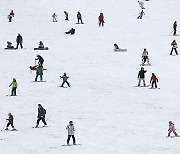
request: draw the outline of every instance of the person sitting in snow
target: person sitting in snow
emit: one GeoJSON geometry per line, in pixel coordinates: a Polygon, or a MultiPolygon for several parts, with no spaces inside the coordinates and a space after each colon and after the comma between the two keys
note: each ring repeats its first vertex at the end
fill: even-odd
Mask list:
{"type": "Polygon", "coordinates": [[[8,125],[7,123],[6,128],[5,131],[6,129],[7,131],[10,124],[13,129],[11,130],[16,130],[14,127],[13,123],[13,119],[14,119],[12,114],[11,113],[7,114],[9,115],[9,118],[5,120],[8,120],[8,125]]]}
{"type": "Polygon", "coordinates": [[[174,133],[177,138],[178,136],[177,132],[176,134],[174,123],[173,125],[172,121],[169,121],[169,127],[168,132],[168,136],[169,138],[172,131],[174,133]]]}

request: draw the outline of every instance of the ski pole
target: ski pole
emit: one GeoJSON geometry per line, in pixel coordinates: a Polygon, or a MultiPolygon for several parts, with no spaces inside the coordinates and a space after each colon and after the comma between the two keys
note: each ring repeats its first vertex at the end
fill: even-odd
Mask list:
{"type": "Polygon", "coordinates": [[[4,124],[3,129],[5,128],[6,123],[7,119],[4,124]]]}
{"type": "Polygon", "coordinates": [[[18,88],[17,89],[21,97],[21,94],[18,88]]]}

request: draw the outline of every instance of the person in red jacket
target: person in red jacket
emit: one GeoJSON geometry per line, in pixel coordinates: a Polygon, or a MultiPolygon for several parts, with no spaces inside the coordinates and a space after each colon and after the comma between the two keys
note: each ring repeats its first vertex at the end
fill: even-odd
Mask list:
{"type": "Polygon", "coordinates": [[[150,80],[150,84],[152,82],[151,88],[154,88],[154,84],[156,89],[157,88],[157,84],[158,80],[154,73],[153,72],[150,80]]]}
{"type": "Polygon", "coordinates": [[[53,17],[53,22],[57,22],[57,15],[54,13],[53,12],[52,19],[53,17]]]}
{"type": "Polygon", "coordinates": [[[177,44],[175,40],[173,40],[172,44],[171,42],[172,49],[170,54],[171,56],[174,49],[177,56],[178,54],[178,53],[176,49],[177,48],[177,44]]]}
{"type": "Polygon", "coordinates": [[[173,29],[174,31],[173,35],[176,35],[177,27],[177,21],[175,21],[173,25],[173,29]]]}
{"type": "Polygon", "coordinates": [[[70,20],[68,18],[68,14],[65,10],[64,12],[66,18],[64,19],[66,20],[70,20]]]}
{"type": "Polygon", "coordinates": [[[104,18],[103,13],[100,13],[99,18],[99,28],[101,25],[104,26],[104,18]]]}

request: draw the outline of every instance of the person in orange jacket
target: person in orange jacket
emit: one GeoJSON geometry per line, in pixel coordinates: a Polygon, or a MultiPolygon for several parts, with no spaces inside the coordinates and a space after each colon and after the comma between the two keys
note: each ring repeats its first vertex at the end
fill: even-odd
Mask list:
{"type": "Polygon", "coordinates": [[[176,49],[177,48],[177,44],[175,40],[173,40],[172,44],[171,42],[172,49],[170,54],[171,56],[174,49],[177,56],[178,54],[178,53],[176,49]]]}
{"type": "Polygon", "coordinates": [[[154,84],[156,89],[157,87],[157,85],[158,79],[155,75],[153,72],[150,80],[150,83],[152,83],[151,88],[154,88],[154,84]]]}
{"type": "Polygon", "coordinates": [[[102,24],[102,28],[104,25],[104,17],[103,13],[100,13],[98,20],[99,18],[99,28],[102,24]]]}
{"type": "Polygon", "coordinates": [[[53,22],[57,22],[57,17],[56,13],[53,13],[52,18],[53,18],[53,22]]]}
{"type": "Polygon", "coordinates": [[[173,35],[176,35],[177,27],[177,22],[176,20],[173,24],[173,29],[174,31],[173,35]]]}

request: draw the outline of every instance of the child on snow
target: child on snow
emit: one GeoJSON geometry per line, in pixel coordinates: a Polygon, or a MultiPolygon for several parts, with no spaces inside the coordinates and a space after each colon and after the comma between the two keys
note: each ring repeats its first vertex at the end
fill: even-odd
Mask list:
{"type": "Polygon", "coordinates": [[[68,130],[68,134],[67,145],[69,145],[69,142],[72,135],[73,140],[73,144],[76,144],[76,142],[74,134],[75,128],[73,124],[73,120],[72,122],[71,120],[66,128],[68,130]]]}
{"type": "Polygon", "coordinates": [[[63,74],[65,75],[59,77],[63,79],[63,82],[61,86],[59,87],[63,87],[63,86],[66,82],[69,88],[70,86],[70,85],[68,81],[66,80],[70,77],[66,76],[66,73],[63,74]]]}
{"type": "Polygon", "coordinates": [[[154,88],[154,84],[156,89],[157,87],[157,85],[158,79],[155,75],[153,72],[150,80],[150,85],[152,81],[151,89],[152,88],[154,88]]]}
{"type": "Polygon", "coordinates": [[[9,115],[9,118],[5,120],[8,120],[8,123],[5,130],[9,130],[8,129],[9,126],[10,124],[13,129],[11,130],[16,130],[13,125],[13,116],[10,112],[8,115],[9,115]]]}
{"type": "Polygon", "coordinates": [[[175,127],[173,123],[171,122],[173,121],[169,121],[169,127],[168,132],[169,130],[168,135],[169,138],[172,131],[174,133],[176,137],[178,137],[177,133],[175,131],[175,127]]]}
{"type": "Polygon", "coordinates": [[[175,40],[173,40],[172,44],[171,42],[172,49],[170,54],[171,56],[174,49],[177,56],[178,54],[177,50],[176,47],[177,49],[177,44],[175,40]]]}
{"type": "Polygon", "coordinates": [[[12,86],[11,96],[16,96],[16,91],[18,84],[15,78],[13,78],[13,80],[9,86],[9,87],[12,86]]]}
{"type": "Polygon", "coordinates": [[[57,22],[57,15],[54,13],[53,12],[52,19],[53,17],[53,22],[57,22]]]}

